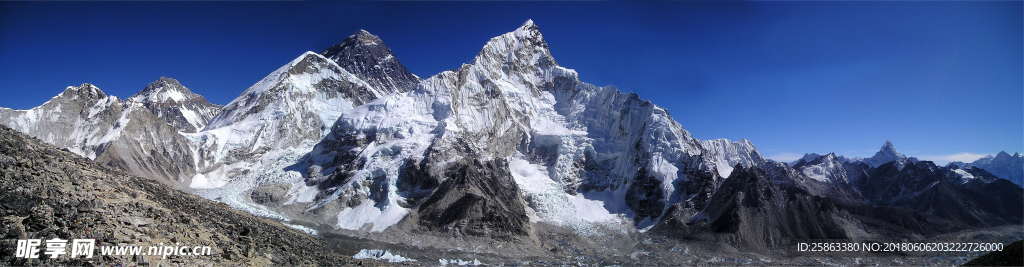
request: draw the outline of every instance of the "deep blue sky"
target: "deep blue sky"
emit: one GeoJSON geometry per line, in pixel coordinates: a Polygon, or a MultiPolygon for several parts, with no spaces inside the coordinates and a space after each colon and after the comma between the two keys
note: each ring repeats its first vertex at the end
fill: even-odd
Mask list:
{"type": "Polygon", "coordinates": [[[512,30],[531,17],[538,23],[560,64],[578,70],[583,80],[600,85],[613,85],[640,95],[667,109],[698,138],[750,138],[767,156],[832,151],[855,156],[869,156],[888,138],[904,153],[932,158],[959,153],[988,153],[1024,150],[1024,95],[1022,87],[1022,2],[905,2],[889,3],[871,2],[652,3],[636,4],[597,2],[569,3],[364,2],[341,4],[306,2],[270,3],[255,2],[175,3],[19,3],[0,2],[0,107],[29,108],[44,102],[67,86],[90,81],[110,94],[127,97],[161,75],[173,77],[216,103],[226,103],[260,78],[307,50],[320,51],[362,27],[382,37],[406,66],[423,78],[468,62],[489,38],[512,30]]]}

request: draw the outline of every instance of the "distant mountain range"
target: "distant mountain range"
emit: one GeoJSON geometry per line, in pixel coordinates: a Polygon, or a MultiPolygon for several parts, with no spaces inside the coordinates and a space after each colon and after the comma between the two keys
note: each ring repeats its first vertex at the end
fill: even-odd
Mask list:
{"type": "Polygon", "coordinates": [[[698,140],[660,107],[638,95],[582,82],[575,70],[558,65],[537,25],[530,20],[515,30],[490,39],[471,62],[424,79],[410,73],[380,38],[362,30],[320,53],[306,52],[270,73],[224,107],[213,105],[172,78],[161,78],[125,101],[108,95],[92,84],[72,86],[41,106],[28,110],[0,109],[0,123],[106,165],[165,183],[264,217],[310,222],[336,230],[370,233],[393,231],[479,237],[526,242],[550,234],[549,226],[572,231],[582,236],[625,231],[667,235],[674,238],[719,241],[746,247],[767,249],[791,244],[792,240],[818,238],[860,239],[917,237],[1022,222],[1021,156],[1002,153],[990,159],[941,166],[901,155],[889,141],[870,159],[850,159],[834,154],[809,154],[790,164],[765,159],[749,140],[698,140]]]}
{"type": "Polygon", "coordinates": [[[983,169],[998,177],[1010,180],[1019,185],[1024,184],[1024,157],[1019,152],[1011,155],[1004,151],[1001,151],[994,156],[989,155],[970,163],[956,162],[949,163],[951,166],[955,166],[963,168],[970,167],[975,167],[983,169]]]}

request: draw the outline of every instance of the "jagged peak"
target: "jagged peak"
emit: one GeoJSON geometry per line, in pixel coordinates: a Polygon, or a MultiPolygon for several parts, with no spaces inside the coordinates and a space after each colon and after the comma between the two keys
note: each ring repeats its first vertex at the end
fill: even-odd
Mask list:
{"type": "MultiPolygon", "coordinates": [[[[875,153],[872,157],[864,160],[869,166],[876,167],[892,161],[903,161],[909,158],[898,152],[892,142],[887,140],[882,146],[879,151],[875,153]]],[[[911,159],[916,161],[916,159],[910,158],[911,159]]]]}
{"type": "Polygon", "coordinates": [[[352,39],[358,41],[356,44],[367,45],[381,45],[382,41],[379,36],[375,35],[364,29],[360,29],[355,33],[349,36],[348,39],[352,39]]]}
{"type": "Polygon", "coordinates": [[[375,35],[364,29],[360,29],[339,42],[324,50],[322,53],[325,57],[330,58],[337,56],[345,51],[353,49],[357,47],[368,47],[385,46],[382,39],[379,36],[375,35]]]}
{"type": "Polygon", "coordinates": [[[523,23],[520,27],[516,29],[516,32],[522,32],[527,33],[531,35],[540,35],[540,30],[538,25],[536,25],[532,19],[529,19],[523,23]]]}
{"type": "Polygon", "coordinates": [[[877,151],[873,158],[884,157],[895,157],[900,158],[905,157],[897,151],[894,145],[891,141],[887,140],[883,144],[878,152],[877,151]]]}
{"type": "Polygon", "coordinates": [[[486,43],[477,57],[478,62],[482,56],[500,56],[519,51],[527,47],[527,52],[533,52],[531,54],[541,53],[540,58],[546,58],[552,61],[548,45],[540,31],[539,27],[531,20],[527,20],[524,24],[515,30],[492,38],[486,43]],[[529,47],[533,50],[529,51],[529,47]]]}
{"type": "Polygon", "coordinates": [[[54,97],[75,96],[83,96],[91,99],[96,98],[102,98],[107,97],[107,94],[98,87],[93,84],[89,83],[83,83],[78,86],[67,86],[64,91],[54,97]]]}
{"type": "Polygon", "coordinates": [[[996,157],[998,158],[1002,158],[1011,157],[1011,155],[1004,150],[997,153],[996,157]]]}
{"type": "Polygon", "coordinates": [[[181,82],[171,77],[164,76],[160,76],[157,80],[149,84],[167,84],[172,85],[181,86],[181,82]]]}
{"type": "Polygon", "coordinates": [[[884,144],[882,146],[880,150],[880,151],[891,152],[896,152],[895,147],[891,141],[890,140],[886,140],[884,144]]]}
{"type": "Polygon", "coordinates": [[[529,27],[535,26],[535,24],[533,20],[531,19],[527,19],[522,25],[520,28],[529,27]]]}

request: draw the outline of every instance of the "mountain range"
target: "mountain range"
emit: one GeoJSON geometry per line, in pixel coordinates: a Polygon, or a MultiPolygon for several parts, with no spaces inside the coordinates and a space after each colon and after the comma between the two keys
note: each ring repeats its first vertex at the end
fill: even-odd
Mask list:
{"type": "Polygon", "coordinates": [[[46,103],[28,110],[0,109],[1,124],[110,167],[155,180],[260,216],[343,232],[376,235],[389,232],[482,238],[530,243],[552,233],[550,229],[565,229],[581,236],[623,232],[659,234],[683,240],[709,240],[760,250],[790,245],[794,240],[824,238],[844,239],[914,238],[990,226],[1021,224],[1024,189],[1020,188],[1022,156],[1003,153],[973,162],[940,166],[900,154],[889,141],[871,158],[853,159],[834,154],[809,154],[790,164],[765,159],[749,140],[698,140],[657,104],[616,88],[585,83],[575,70],[561,66],[552,55],[538,25],[529,20],[513,31],[491,38],[468,64],[423,79],[409,72],[380,38],[362,29],[321,53],[305,52],[258,81],[225,106],[213,105],[172,78],[161,77],[127,100],[108,95],[93,84],[72,85],[46,103]]]}

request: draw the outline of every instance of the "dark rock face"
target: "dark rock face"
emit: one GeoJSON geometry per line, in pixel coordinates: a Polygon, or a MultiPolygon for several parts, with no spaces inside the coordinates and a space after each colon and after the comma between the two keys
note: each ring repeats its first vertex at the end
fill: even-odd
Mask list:
{"type": "Polygon", "coordinates": [[[530,231],[529,220],[518,188],[509,171],[508,164],[505,160],[498,159],[493,161],[466,160],[451,164],[445,172],[446,179],[437,189],[419,208],[419,225],[425,229],[446,232],[456,235],[486,236],[499,239],[513,239],[528,235],[530,231]]]}
{"type": "Polygon", "coordinates": [[[6,127],[0,126],[0,234],[4,239],[0,246],[0,265],[125,265],[133,265],[145,262],[162,265],[282,265],[286,266],[307,265],[345,265],[357,263],[350,258],[328,251],[322,241],[274,222],[237,211],[225,205],[181,192],[147,179],[127,175],[122,172],[106,168],[91,161],[19,133],[6,127]],[[95,257],[91,259],[47,258],[42,254],[40,259],[28,260],[14,257],[15,239],[58,239],[95,238],[97,247],[125,243],[142,246],[175,243],[186,245],[209,245],[213,255],[205,256],[160,258],[151,256],[139,257],[95,257]]]}
{"type": "Polygon", "coordinates": [[[408,71],[398,60],[380,38],[364,30],[360,30],[339,43],[325,50],[321,54],[337,63],[342,67],[365,81],[375,88],[379,89],[388,94],[409,91],[419,82],[419,78],[408,71]]]}
{"type": "Polygon", "coordinates": [[[719,240],[727,241],[744,247],[763,248],[792,244],[793,239],[842,239],[848,237],[840,224],[832,217],[839,214],[839,210],[833,202],[825,198],[813,196],[793,183],[773,178],[762,168],[736,168],[710,200],[706,208],[690,222],[674,222],[694,229],[696,233],[713,233],[719,240]]]}
{"type": "Polygon", "coordinates": [[[628,188],[625,201],[636,215],[637,218],[650,219],[654,219],[660,216],[667,202],[667,197],[660,188],[662,187],[662,181],[649,175],[645,168],[641,168],[638,173],[637,177],[633,181],[628,188]]]}

